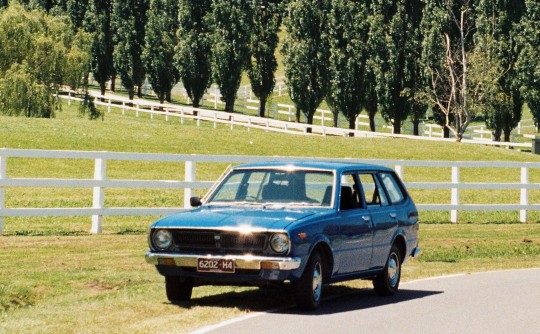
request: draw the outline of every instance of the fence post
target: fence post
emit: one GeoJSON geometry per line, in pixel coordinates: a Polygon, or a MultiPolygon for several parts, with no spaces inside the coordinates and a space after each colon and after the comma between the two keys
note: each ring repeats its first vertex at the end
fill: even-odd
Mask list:
{"type": "Polygon", "coordinates": [[[403,166],[401,165],[396,165],[395,167],[395,171],[399,178],[403,181],[403,166]]]}
{"type": "MultiPolygon", "coordinates": [[[[528,188],[524,187],[520,189],[520,204],[523,205],[528,205],[529,200],[528,199],[528,188]]],[[[521,170],[521,184],[526,185],[530,184],[529,183],[529,169],[526,167],[522,167],[521,170]]],[[[525,209],[521,209],[520,212],[520,222],[525,223],[527,222],[527,210],[525,209]]]]}
{"type": "MultiPolygon", "coordinates": [[[[196,163],[192,161],[186,161],[185,164],[185,181],[188,182],[194,182],[196,178],[196,163]]],[[[191,207],[190,203],[190,199],[192,196],[192,191],[191,187],[188,187],[184,189],[184,208],[189,208],[191,207]]]]}
{"type": "MultiPolygon", "coordinates": [[[[5,180],[6,178],[6,161],[7,157],[1,156],[0,157],[0,181],[5,180]]],[[[4,209],[5,195],[5,190],[3,186],[0,186],[0,211],[4,209]]],[[[0,215],[0,236],[3,235],[3,216],[0,215]]]]}
{"type": "MultiPolygon", "coordinates": [[[[98,209],[104,209],[104,200],[105,192],[103,187],[97,186],[93,188],[93,208],[98,209]]],[[[106,161],[102,158],[96,158],[95,162],[94,179],[100,181],[105,180],[106,176],[106,161]]],[[[92,216],[92,227],[90,232],[94,234],[98,234],[102,232],[102,224],[103,216],[99,214],[92,216]]]]}
{"type": "MultiPolygon", "coordinates": [[[[451,205],[459,205],[459,191],[457,187],[453,187],[451,190],[451,205]]],[[[459,177],[460,171],[458,166],[453,166],[452,169],[452,174],[451,178],[452,178],[451,182],[454,184],[459,184],[459,177]]],[[[454,210],[451,210],[451,222],[453,223],[457,223],[458,219],[458,212],[456,209],[452,209],[454,210]]]]}

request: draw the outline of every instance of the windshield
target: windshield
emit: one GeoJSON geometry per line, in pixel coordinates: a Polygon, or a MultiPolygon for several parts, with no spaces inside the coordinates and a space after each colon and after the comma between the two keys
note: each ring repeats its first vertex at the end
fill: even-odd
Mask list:
{"type": "Polygon", "coordinates": [[[317,206],[328,207],[332,206],[334,176],[332,172],[326,171],[315,171],[295,170],[291,171],[275,170],[238,170],[229,174],[217,188],[206,203],[211,204],[231,204],[254,205],[273,205],[271,204],[294,206],[317,206]]]}

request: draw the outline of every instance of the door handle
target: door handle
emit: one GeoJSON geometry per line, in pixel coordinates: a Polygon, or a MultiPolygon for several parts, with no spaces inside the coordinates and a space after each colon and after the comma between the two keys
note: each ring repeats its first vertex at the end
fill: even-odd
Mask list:
{"type": "Polygon", "coordinates": [[[389,216],[394,219],[397,217],[396,213],[390,213],[389,216]]]}
{"type": "Polygon", "coordinates": [[[366,222],[369,222],[370,221],[370,217],[368,216],[364,216],[360,217],[366,222]]]}

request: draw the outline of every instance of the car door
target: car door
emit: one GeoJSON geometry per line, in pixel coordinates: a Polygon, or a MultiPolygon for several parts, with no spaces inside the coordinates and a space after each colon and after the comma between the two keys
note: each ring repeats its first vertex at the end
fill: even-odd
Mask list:
{"type": "Polygon", "coordinates": [[[391,205],[376,173],[374,172],[363,172],[358,175],[361,185],[361,187],[367,210],[370,214],[373,226],[373,232],[372,246],[373,248],[370,268],[373,269],[384,267],[387,257],[389,253],[393,236],[397,226],[397,214],[391,205]]]}
{"type": "Polygon", "coordinates": [[[341,181],[338,215],[339,223],[339,237],[336,243],[337,249],[339,256],[339,265],[338,274],[345,274],[363,271],[369,269],[371,261],[372,237],[372,224],[370,215],[368,211],[361,200],[359,182],[356,173],[351,173],[342,174],[341,181]]]}

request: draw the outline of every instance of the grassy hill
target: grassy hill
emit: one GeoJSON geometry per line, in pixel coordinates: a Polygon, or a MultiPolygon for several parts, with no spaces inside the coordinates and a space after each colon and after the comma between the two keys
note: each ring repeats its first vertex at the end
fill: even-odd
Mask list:
{"type": "MultiPolygon", "coordinates": [[[[188,305],[174,305],[166,301],[163,280],[152,267],[144,262],[144,253],[147,249],[145,232],[153,217],[107,217],[104,224],[105,234],[100,236],[88,235],[90,217],[5,219],[4,235],[0,240],[0,333],[77,333],[134,333],[167,332],[182,333],[252,312],[290,305],[293,301],[288,292],[251,288],[225,287],[201,287],[194,290],[192,303],[188,305]]],[[[463,144],[416,141],[401,139],[370,139],[331,137],[307,137],[270,133],[237,127],[232,131],[227,127],[204,124],[199,128],[190,121],[181,126],[178,120],[167,122],[161,119],[138,118],[115,111],[106,114],[103,121],[91,121],[77,116],[76,109],[65,107],[55,120],[0,117],[0,147],[39,149],[93,150],[174,153],[272,155],[431,160],[477,160],[540,161],[536,155],[503,149],[463,144]]],[[[403,280],[451,273],[540,266],[540,224],[423,224],[420,230],[421,258],[405,263],[403,280]]],[[[6,207],[91,206],[92,189],[19,189],[7,188],[6,193],[6,207]]],[[[84,161],[14,159],[8,162],[7,177],[93,177],[93,162],[84,161]]],[[[177,206],[183,195],[178,191],[152,191],[109,189],[106,196],[108,206],[177,206]]],[[[174,179],[183,178],[183,166],[169,164],[109,162],[107,172],[109,178],[174,179]]],[[[405,169],[405,179],[449,180],[449,171],[405,169]]],[[[367,281],[353,281],[330,286],[323,296],[334,296],[371,286],[367,281]]],[[[465,170],[462,175],[463,179],[487,180],[507,177],[516,171],[501,171],[501,175],[465,170]]],[[[197,169],[201,179],[215,179],[225,166],[200,164],[197,169]]],[[[422,215],[422,221],[444,222],[448,214],[422,215]]],[[[448,193],[413,194],[417,199],[428,200],[448,193]]],[[[502,215],[487,219],[500,223],[518,219],[502,215]]],[[[462,199],[470,197],[486,197],[487,191],[480,194],[463,194],[462,199]]],[[[508,193],[494,194],[496,199],[506,201],[508,193]]],[[[540,175],[531,172],[531,178],[540,179],[540,175]]]]}

